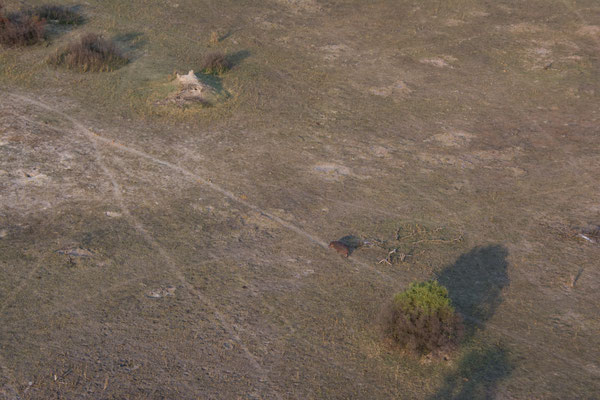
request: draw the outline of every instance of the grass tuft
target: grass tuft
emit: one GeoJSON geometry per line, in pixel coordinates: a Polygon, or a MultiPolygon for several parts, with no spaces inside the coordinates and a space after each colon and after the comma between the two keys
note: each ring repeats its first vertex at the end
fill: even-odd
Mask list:
{"type": "Polygon", "coordinates": [[[72,9],[64,6],[56,5],[43,5],[34,8],[27,11],[28,14],[32,16],[62,25],[80,25],[84,23],[84,17],[72,9]]]}
{"type": "Polygon", "coordinates": [[[32,16],[22,12],[14,13],[8,15],[4,13],[3,5],[0,2],[0,44],[7,47],[17,47],[33,45],[43,40],[44,38],[46,21],[36,16],[32,16]]]}
{"type": "Polygon", "coordinates": [[[447,289],[436,281],[421,282],[411,284],[408,289],[395,295],[391,304],[385,313],[384,323],[386,333],[401,346],[419,354],[425,354],[436,351],[447,351],[456,346],[462,337],[464,331],[461,317],[455,311],[451,304],[447,289]]]}
{"type": "Polygon", "coordinates": [[[206,74],[219,75],[224,73],[231,69],[232,63],[224,53],[220,52],[213,52],[215,53],[210,53],[204,58],[202,66],[202,71],[206,74]]]}
{"type": "Polygon", "coordinates": [[[115,70],[127,64],[128,60],[120,51],[112,41],[105,39],[100,35],[92,33],[88,33],[81,37],[80,40],[70,43],[67,47],[59,51],[49,59],[49,62],[55,65],[61,65],[71,69],[78,70],[84,72],[106,72],[115,70]]]}

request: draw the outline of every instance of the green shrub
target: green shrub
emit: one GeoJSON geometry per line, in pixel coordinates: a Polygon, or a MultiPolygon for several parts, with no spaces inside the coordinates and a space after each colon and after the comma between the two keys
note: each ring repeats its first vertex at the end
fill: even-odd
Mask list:
{"type": "Polygon", "coordinates": [[[212,74],[219,75],[228,71],[232,66],[230,61],[226,55],[220,52],[216,52],[214,53],[210,53],[204,58],[202,66],[202,71],[207,74],[212,74]]]}
{"type": "Polygon", "coordinates": [[[34,8],[27,11],[28,14],[48,21],[63,25],[81,25],[84,21],[83,17],[78,13],[72,9],[64,6],[54,5],[43,5],[34,8]]]}
{"type": "Polygon", "coordinates": [[[385,329],[387,334],[401,346],[421,354],[429,353],[437,350],[446,351],[457,345],[462,337],[464,331],[461,317],[456,312],[451,304],[447,289],[435,281],[424,282],[411,284],[408,289],[395,295],[389,308],[385,314],[385,329]]]}
{"type": "Polygon", "coordinates": [[[45,27],[45,20],[35,16],[31,16],[21,12],[6,15],[3,10],[3,6],[0,2],[0,44],[4,46],[12,47],[32,45],[37,43],[44,39],[45,27]]]}
{"type": "Polygon", "coordinates": [[[63,65],[71,69],[75,69],[84,72],[93,72],[112,71],[128,63],[128,60],[121,53],[113,42],[105,39],[101,36],[93,33],[88,33],[81,37],[79,41],[72,42],[65,48],[59,51],[49,59],[49,62],[56,65],[63,65]]]}

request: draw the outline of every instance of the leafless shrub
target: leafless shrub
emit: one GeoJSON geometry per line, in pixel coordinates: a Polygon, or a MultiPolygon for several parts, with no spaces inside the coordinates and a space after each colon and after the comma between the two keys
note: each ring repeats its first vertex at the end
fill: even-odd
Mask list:
{"type": "Polygon", "coordinates": [[[0,44],[9,47],[15,47],[32,45],[41,41],[44,37],[45,27],[46,23],[44,19],[21,12],[5,15],[3,6],[0,2],[0,44]]]}
{"type": "Polygon", "coordinates": [[[202,67],[203,72],[207,74],[214,74],[219,75],[227,71],[232,68],[231,62],[226,55],[221,52],[215,52],[213,53],[209,53],[204,59],[202,67]]]}
{"type": "Polygon", "coordinates": [[[68,68],[82,71],[83,72],[97,72],[112,71],[128,63],[128,60],[122,54],[113,42],[105,39],[100,35],[92,33],[88,33],[81,37],[79,41],[72,42],[65,48],[59,51],[49,59],[50,62],[56,65],[62,65],[68,68]]]}
{"type": "Polygon", "coordinates": [[[42,19],[64,25],[79,25],[84,22],[84,18],[78,13],[71,8],[58,5],[43,5],[31,9],[26,12],[30,15],[42,19]]]}

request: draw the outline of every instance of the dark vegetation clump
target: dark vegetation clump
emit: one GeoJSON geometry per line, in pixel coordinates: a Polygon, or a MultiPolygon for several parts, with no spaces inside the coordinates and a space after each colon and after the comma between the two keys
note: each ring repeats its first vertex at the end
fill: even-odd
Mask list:
{"type": "Polygon", "coordinates": [[[72,9],[64,6],[54,5],[41,5],[43,6],[36,7],[27,11],[29,15],[55,23],[62,25],[80,25],[85,21],[81,15],[72,9]]]}
{"type": "Polygon", "coordinates": [[[44,37],[46,21],[42,18],[21,12],[8,14],[5,14],[3,5],[0,2],[0,44],[7,47],[15,47],[32,45],[42,41],[44,37]]]}
{"type": "Polygon", "coordinates": [[[462,320],[451,304],[447,289],[436,281],[429,281],[420,283],[414,283],[405,291],[395,295],[391,304],[384,314],[384,327],[386,334],[401,346],[419,354],[426,354],[438,351],[448,351],[455,347],[461,339],[464,331],[462,320]]]}
{"type": "Polygon", "coordinates": [[[207,74],[212,74],[219,75],[224,73],[228,71],[232,66],[231,62],[226,55],[220,52],[213,52],[215,53],[210,53],[204,58],[202,66],[202,71],[207,74]]]}
{"type": "Polygon", "coordinates": [[[82,71],[83,72],[105,72],[112,71],[128,63],[128,61],[112,41],[105,39],[100,35],[89,33],[81,37],[80,40],[72,42],[65,48],[58,52],[48,60],[55,65],[62,65],[68,68],[82,71]]]}

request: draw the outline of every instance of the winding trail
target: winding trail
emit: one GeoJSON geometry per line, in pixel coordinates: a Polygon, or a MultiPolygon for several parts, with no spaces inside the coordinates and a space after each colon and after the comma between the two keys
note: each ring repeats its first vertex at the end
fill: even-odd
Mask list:
{"type": "MultiPolygon", "coordinates": [[[[190,284],[186,279],[181,269],[169,254],[167,250],[156,241],[141,222],[131,214],[123,197],[123,191],[114,174],[105,161],[100,145],[133,155],[147,160],[157,165],[163,166],[177,172],[192,181],[203,185],[231,200],[260,214],[324,250],[329,251],[326,241],[294,224],[281,218],[238,196],[201,175],[171,162],[163,160],[132,147],[112,140],[97,134],[69,115],[41,101],[22,95],[4,92],[5,95],[17,102],[37,107],[57,115],[70,122],[77,133],[89,140],[94,149],[96,162],[112,185],[113,195],[128,222],[161,257],[182,286],[210,308],[216,319],[243,351],[248,361],[275,398],[283,398],[279,388],[269,379],[269,374],[261,365],[257,356],[252,353],[244,343],[234,323],[229,320],[227,316],[220,312],[213,302],[190,284]]],[[[469,316],[464,317],[470,321],[480,326],[494,330],[500,334],[543,352],[545,347],[489,322],[485,323],[469,316]]],[[[565,352],[555,351],[550,355],[575,368],[585,368],[589,373],[600,377],[600,371],[587,366],[565,352]]],[[[388,286],[393,279],[386,273],[356,258],[348,258],[355,266],[375,274],[388,286]]],[[[432,201],[434,206],[441,212],[459,217],[442,204],[429,198],[426,194],[417,190],[418,194],[427,201],[432,201]]],[[[5,298],[0,310],[4,310],[17,293],[14,291],[5,298]]],[[[127,281],[102,290],[103,293],[127,284],[127,281]]],[[[0,358],[0,368],[6,376],[5,361],[0,358]]],[[[24,286],[23,282],[16,290],[21,291],[24,286]]],[[[9,387],[11,393],[17,393],[14,388],[9,387]]],[[[93,297],[88,296],[84,300],[93,297]]]]}

